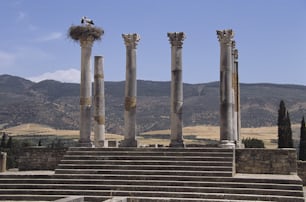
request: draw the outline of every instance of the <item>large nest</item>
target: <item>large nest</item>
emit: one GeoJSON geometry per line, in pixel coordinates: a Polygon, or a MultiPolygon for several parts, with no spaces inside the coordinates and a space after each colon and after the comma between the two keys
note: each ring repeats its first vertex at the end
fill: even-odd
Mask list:
{"type": "Polygon", "coordinates": [[[86,40],[87,38],[91,38],[95,40],[101,40],[102,35],[104,34],[104,30],[101,28],[93,26],[76,26],[73,25],[69,28],[68,32],[68,36],[74,40],[74,41],[78,41],[83,39],[86,40]]]}

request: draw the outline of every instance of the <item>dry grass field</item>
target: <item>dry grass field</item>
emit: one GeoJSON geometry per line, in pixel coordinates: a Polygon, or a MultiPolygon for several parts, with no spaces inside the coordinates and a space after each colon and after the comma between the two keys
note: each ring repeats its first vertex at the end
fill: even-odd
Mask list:
{"type": "MultiPolygon", "coordinates": [[[[60,130],[54,129],[44,125],[34,124],[23,124],[18,126],[2,130],[0,131],[5,132],[12,136],[36,135],[40,136],[49,135],[54,135],[61,136],[67,138],[72,138],[77,139],[79,135],[79,131],[75,130],[60,130]]],[[[200,141],[204,141],[208,139],[219,141],[219,126],[194,126],[192,127],[184,127],[183,132],[185,139],[185,143],[190,144],[194,144],[200,141]]],[[[277,127],[276,126],[272,127],[248,128],[242,128],[241,131],[242,138],[256,138],[264,141],[266,148],[277,148],[277,127]]],[[[140,145],[159,144],[168,145],[169,143],[170,130],[160,130],[158,131],[153,131],[142,133],[138,138],[140,145]]],[[[105,137],[109,140],[119,140],[123,139],[123,135],[111,134],[107,133],[105,137]]],[[[293,135],[294,139],[297,140],[299,139],[299,124],[292,125],[293,135]]]]}

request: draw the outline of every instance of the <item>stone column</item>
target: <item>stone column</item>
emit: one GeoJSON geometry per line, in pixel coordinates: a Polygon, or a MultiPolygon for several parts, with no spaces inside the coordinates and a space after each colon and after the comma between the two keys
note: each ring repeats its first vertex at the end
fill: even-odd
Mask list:
{"type": "Polygon", "coordinates": [[[120,147],[137,147],[136,134],[137,133],[136,128],[136,101],[137,91],[136,68],[136,47],[141,37],[135,33],[133,34],[122,34],[126,47],[126,71],[125,94],[125,110],[124,115],[125,129],[124,140],[120,142],[120,147]]]}
{"type": "Polygon", "coordinates": [[[182,70],[182,49],[183,41],[185,38],[185,34],[182,32],[175,32],[171,33],[168,33],[169,40],[171,45],[171,134],[170,147],[184,147],[183,136],[183,129],[182,131],[183,125],[182,115],[183,101],[183,93],[182,70]]]}
{"type": "Polygon", "coordinates": [[[103,60],[103,56],[95,56],[94,61],[94,145],[97,147],[107,147],[107,143],[105,139],[105,102],[104,85],[104,81],[103,60]]]}
{"type": "Polygon", "coordinates": [[[234,51],[234,70],[236,73],[236,87],[237,91],[236,96],[236,102],[237,120],[237,146],[240,147],[241,143],[241,133],[240,135],[241,127],[241,120],[240,103],[240,87],[239,76],[238,59],[238,51],[236,48],[234,51]]]}
{"type": "Polygon", "coordinates": [[[238,135],[237,133],[238,129],[238,113],[237,92],[237,73],[235,67],[235,57],[234,53],[236,49],[236,44],[234,40],[232,42],[232,87],[233,105],[233,136],[235,143],[237,143],[238,135]]]}
{"type": "Polygon", "coordinates": [[[81,51],[81,72],[80,95],[80,134],[79,145],[88,147],[92,146],[91,143],[90,137],[91,133],[91,108],[92,104],[91,97],[91,79],[90,60],[92,47],[94,40],[92,37],[86,37],[88,38],[84,38],[80,39],[81,51]]]}
{"type": "Polygon", "coordinates": [[[233,134],[233,107],[232,84],[232,49],[231,45],[232,45],[233,32],[230,28],[230,30],[217,31],[217,35],[220,43],[220,147],[227,147],[231,148],[235,147],[234,139],[233,134]]]}

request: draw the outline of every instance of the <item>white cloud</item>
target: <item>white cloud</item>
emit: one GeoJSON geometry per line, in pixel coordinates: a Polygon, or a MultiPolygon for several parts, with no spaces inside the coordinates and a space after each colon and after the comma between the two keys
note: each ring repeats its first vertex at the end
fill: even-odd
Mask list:
{"type": "Polygon", "coordinates": [[[9,67],[15,63],[15,55],[13,55],[13,54],[1,51],[0,52],[0,68],[5,67],[9,67]]]}
{"type": "Polygon", "coordinates": [[[27,78],[30,80],[37,82],[49,79],[63,82],[72,83],[80,83],[80,71],[76,69],[70,68],[72,69],[64,70],[58,70],[54,72],[48,72],[38,76],[27,78]]]}
{"type": "Polygon", "coordinates": [[[36,41],[40,42],[44,42],[54,40],[61,38],[63,34],[59,32],[53,32],[45,36],[43,36],[39,38],[38,37],[36,41]]]}

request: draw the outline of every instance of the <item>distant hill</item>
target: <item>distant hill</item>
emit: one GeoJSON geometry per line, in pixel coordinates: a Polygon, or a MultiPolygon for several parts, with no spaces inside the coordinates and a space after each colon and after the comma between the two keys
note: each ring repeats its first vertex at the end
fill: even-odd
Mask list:
{"type": "MultiPolygon", "coordinates": [[[[58,129],[78,129],[79,121],[79,84],[64,83],[48,80],[36,83],[22,78],[8,75],[0,75],[0,125],[6,127],[15,126],[24,123],[37,123],[51,126],[58,129]]],[[[289,111],[292,123],[299,123],[303,115],[306,115],[306,86],[296,85],[289,85],[267,84],[262,83],[260,84],[241,84],[241,103],[242,127],[250,127],[269,126],[276,125],[277,117],[277,112],[280,100],[284,100],[289,111]]],[[[137,107],[137,123],[140,132],[153,130],[168,129],[170,125],[170,82],[148,81],[139,80],[137,84],[138,88],[137,107]]],[[[184,84],[184,101],[183,116],[184,126],[201,125],[219,125],[219,82],[210,82],[212,83],[194,84],[184,84]]],[[[124,110],[124,82],[105,82],[106,106],[106,128],[108,132],[113,133],[122,134],[124,126],[123,116],[124,110]]]]}

